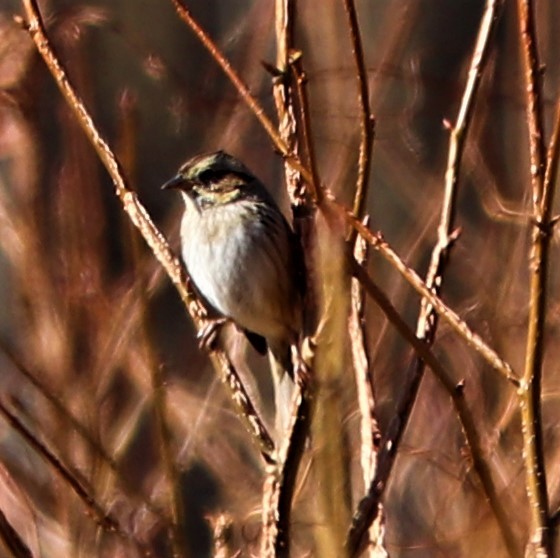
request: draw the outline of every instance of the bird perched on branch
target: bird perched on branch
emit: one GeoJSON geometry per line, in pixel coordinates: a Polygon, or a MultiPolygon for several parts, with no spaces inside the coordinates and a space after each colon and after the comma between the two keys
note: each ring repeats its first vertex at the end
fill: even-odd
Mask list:
{"type": "Polygon", "coordinates": [[[244,331],[255,348],[263,352],[268,348],[275,392],[277,431],[286,429],[289,418],[293,376],[291,346],[297,343],[302,323],[302,256],[299,241],[272,197],[263,185],[242,162],[222,151],[195,156],[180,167],[177,175],[165,184],[163,188],[174,188],[181,192],[185,207],[181,225],[181,252],[189,275],[196,289],[203,298],[219,315],[231,320],[244,331]]]}

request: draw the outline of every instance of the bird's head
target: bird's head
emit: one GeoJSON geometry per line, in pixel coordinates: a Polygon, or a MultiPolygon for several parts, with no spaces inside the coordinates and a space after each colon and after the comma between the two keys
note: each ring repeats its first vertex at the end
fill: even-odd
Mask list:
{"type": "Polygon", "coordinates": [[[238,199],[248,193],[249,187],[256,179],[243,163],[232,156],[222,151],[199,155],[190,159],[180,167],[177,175],[163,185],[162,189],[178,189],[202,207],[222,205],[238,199]]]}

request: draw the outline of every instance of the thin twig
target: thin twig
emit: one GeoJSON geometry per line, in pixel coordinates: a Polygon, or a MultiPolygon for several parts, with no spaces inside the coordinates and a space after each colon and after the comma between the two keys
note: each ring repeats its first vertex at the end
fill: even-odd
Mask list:
{"type": "MultiPolygon", "coordinates": [[[[489,53],[491,42],[491,38],[496,27],[497,19],[503,0],[488,0],[480,25],[477,39],[460,107],[455,125],[450,129],[450,136],[444,194],[440,222],[438,228],[438,240],[432,252],[430,264],[426,279],[426,286],[438,295],[441,290],[444,270],[449,258],[449,250],[456,238],[454,227],[456,208],[457,187],[459,180],[461,164],[466,139],[472,118],[474,103],[481,79],[483,69],[489,53]]],[[[437,325],[435,321],[436,317],[431,304],[423,298],[421,311],[417,326],[417,334],[421,337],[432,341],[437,325]]]]}
{"type": "MultiPolygon", "coordinates": [[[[295,115],[292,83],[290,70],[291,54],[293,47],[295,0],[275,0],[276,65],[272,82],[273,86],[272,90],[278,118],[278,133],[287,147],[288,151],[294,153],[298,153],[298,122],[295,115]]],[[[304,204],[301,173],[286,160],[284,166],[287,190],[292,204],[304,204]]]]}
{"type": "Polygon", "coordinates": [[[375,121],[370,109],[369,98],[368,80],[360,31],[354,0],[343,0],[348,22],[352,44],[352,50],[357,72],[358,96],[360,108],[360,130],[361,136],[358,166],[358,174],[353,205],[353,212],[356,217],[362,219],[364,210],[371,163],[371,153],[374,137],[374,131],[375,121]]]}
{"type": "Polygon", "coordinates": [[[303,68],[303,54],[299,51],[292,51],[290,59],[290,67],[292,72],[297,94],[297,102],[299,113],[301,143],[306,155],[306,163],[311,172],[310,197],[320,206],[322,199],[322,191],[320,187],[320,180],[317,168],[309,108],[307,89],[307,76],[303,68]]]}
{"type": "Polygon", "coordinates": [[[540,204],[543,192],[544,178],[546,170],[546,159],[543,118],[542,95],[542,75],[543,69],[539,60],[537,38],[534,17],[534,6],[532,0],[517,0],[520,37],[520,44],[525,72],[527,122],[529,130],[529,139],[531,167],[530,166],[533,190],[533,203],[535,208],[540,204]]]}
{"type": "MultiPolygon", "coordinates": [[[[114,184],[116,193],[130,219],[140,232],[156,257],[164,268],[180,295],[197,328],[202,327],[205,317],[205,310],[189,289],[179,260],[174,256],[161,232],[156,228],[135,193],[128,188],[119,164],[105,140],[101,137],[83,103],[74,90],[63,68],[55,54],[47,38],[37,5],[35,0],[22,0],[26,12],[27,22],[25,26],[55,80],[58,87],[77,118],[78,122],[106,168],[114,184]]],[[[238,375],[224,351],[218,350],[210,354],[210,358],[221,379],[230,389],[240,415],[258,444],[265,459],[270,460],[274,445],[271,437],[252,404],[238,375]]]]}
{"type": "MultiPolygon", "coordinates": [[[[553,196],[553,182],[556,177],[549,172],[548,166],[555,166],[553,154],[547,163],[545,156],[544,129],[543,123],[542,70],[539,60],[533,2],[529,0],[518,0],[518,15],[521,46],[525,70],[525,83],[531,167],[531,178],[533,199],[532,245],[529,260],[530,282],[530,295],[527,340],[524,372],[519,390],[527,493],[530,507],[530,529],[526,552],[527,557],[552,557],[552,540],[549,523],[549,508],[543,442],[541,407],[541,391],[546,309],[547,280],[549,261],[549,250],[552,233],[551,215],[553,196]],[[549,180],[545,190],[545,174],[549,180]]],[[[552,153],[558,149],[556,130],[551,145],[552,153]]]]}
{"type": "MultiPolygon", "coordinates": [[[[516,549],[515,537],[493,480],[490,468],[485,459],[479,434],[471,412],[466,403],[464,395],[464,386],[455,382],[448,374],[425,341],[417,337],[414,332],[406,323],[385,295],[356,261],[352,257],[350,263],[352,271],[398,331],[413,347],[425,363],[433,372],[451,398],[460,421],[470,452],[474,469],[478,475],[486,496],[501,528],[501,533],[508,549],[516,549]]],[[[371,523],[370,518],[375,516],[377,504],[385,486],[375,478],[371,484],[367,495],[362,500],[354,517],[346,544],[350,557],[358,556],[366,542],[365,537],[368,527],[371,523]]],[[[382,453],[378,457],[378,468],[376,477],[381,476],[384,465],[381,461],[382,453]]]]}

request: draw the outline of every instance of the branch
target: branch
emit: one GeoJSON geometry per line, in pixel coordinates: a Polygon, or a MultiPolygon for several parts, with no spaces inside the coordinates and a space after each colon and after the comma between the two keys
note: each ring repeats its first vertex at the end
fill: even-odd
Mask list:
{"type": "MultiPolygon", "coordinates": [[[[361,466],[365,494],[377,472],[378,460],[378,454],[381,438],[381,434],[375,414],[375,400],[372,382],[373,374],[367,350],[367,338],[365,314],[365,288],[358,279],[352,277],[351,292],[351,314],[349,322],[349,332],[360,419],[360,448],[361,466]]],[[[379,501],[375,509],[375,517],[371,518],[371,525],[368,526],[370,545],[368,557],[386,556],[384,536],[385,515],[379,501]]],[[[354,257],[360,266],[367,269],[368,251],[368,245],[362,237],[357,237],[354,246],[354,257]]],[[[367,216],[364,222],[367,226],[367,216]]]]}
{"type": "Polygon", "coordinates": [[[353,213],[357,218],[362,219],[364,210],[371,163],[371,153],[374,137],[375,120],[370,110],[367,74],[365,65],[363,48],[354,0],[344,0],[344,5],[348,20],[352,44],[352,50],[357,71],[358,93],[361,114],[360,123],[361,140],[360,144],[357,181],[353,205],[353,213]]]}
{"type": "MultiPolygon", "coordinates": [[[[113,182],[116,193],[133,224],[137,227],[154,254],[165,270],[179,293],[197,329],[204,324],[205,310],[188,288],[180,262],[173,254],[161,232],[156,228],[137,196],[127,185],[119,164],[105,140],[101,137],[83,103],[76,93],[49,42],[35,0],[22,0],[26,12],[27,22],[25,26],[56,82],[63,96],[73,112],[79,124],[107,170],[113,182]]],[[[247,427],[257,441],[265,459],[270,461],[273,448],[273,442],[250,400],[233,366],[224,351],[216,351],[209,356],[222,380],[230,389],[235,404],[247,427]]]]}
{"type": "MultiPolygon", "coordinates": [[[[464,147],[471,121],[476,96],[480,83],[483,69],[487,59],[492,36],[496,26],[497,19],[503,0],[488,0],[480,25],[477,40],[471,62],[467,80],[456,122],[450,132],[450,137],[443,203],[438,231],[438,240],[432,252],[430,264],[426,279],[426,286],[436,294],[440,294],[443,278],[443,273],[449,257],[449,250],[456,236],[454,235],[457,190],[464,147]]],[[[430,341],[433,339],[437,326],[435,322],[436,316],[432,306],[427,300],[423,298],[421,313],[418,320],[417,331],[418,335],[430,341]]]]}
{"type": "Polygon", "coordinates": [[[550,242],[552,234],[551,216],[553,197],[553,183],[555,179],[558,154],[558,119],[551,142],[549,160],[545,161],[544,133],[542,109],[542,78],[538,52],[533,2],[529,0],[518,0],[518,12],[520,39],[525,69],[525,83],[531,164],[531,178],[533,197],[532,245],[529,260],[530,282],[530,295],[527,340],[524,372],[519,390],[527,493],[530,507],[530,529],[526,552],[526,556],[552,557],[552,538],[550,534],[550,523],[546,473],[544,459],[541,407],[541,390],[545,324],[546,320],[546,300],[550,242]]]}
{"type": "Polygon", "coordinates": [[[5,545],[11,552],[14,558],[33,558],[32,552],[19,534],[9,522],[2,510],[0,510],[0,537],[3,541],[5,545]]]}
{"type": "Polygon", "coordinates": [[[269,465],[263,496],[263,531],[261,549],[261,557],[266,558],[288,557],[290,553],[290,529],[291,507],[300,462],[304,451],[312,413],[311,407],[312,401],[310,395],[309,388],[304,380],[304,376],[300,374],[294,397],[292,415],[293,419],[287,430],[289,434],[282,439],[279,445],[275,462],[269,465]]]}

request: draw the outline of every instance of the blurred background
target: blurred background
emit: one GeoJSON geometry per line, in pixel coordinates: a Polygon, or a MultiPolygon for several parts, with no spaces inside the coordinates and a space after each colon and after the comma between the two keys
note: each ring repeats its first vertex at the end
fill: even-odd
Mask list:
{"type": "MultiPolygon", "coordinates": [[[[172,452],[179,468],[184,510],[185,556],[212,556],[211,519],[226,511],[233,521],[232,548],[243,556],[258,555],[263,467],[258,451],[233,410],[227,393],[196,343],[194,329],[173,287],[122,211],[109,178],[74,119],[26,33],[12,19],[24,11],[17,0],[0,0],[0,399],[79,479],[140,545],[157,556],[172,556],[166,533],[169,510],[165,464],[157,440],[150,375],[157,369],[165,384],[172,452]]],[[[169,0],[52,0],[39,2],[52,43],[105,138],[117,152],[130,183],[175,249],[178,241],[179,199],[158,189],[186,158],[200,152],[222,148],[241,158],[266,184],[289,212],[281,159],[246,106],[189,29],[179,20],[169,0]]],[[[379,230],[409,265],[424,276],[439,220],[449,137],[447,122],[455,121],[484,4],[481,0],[357,0],[376,130],[367,208],[373,230],[379,230]]],[[[505,2],[481,86],[463,160],[456,218],[461,230],[445,277],[444,299],[518,371],[523,369],[527,318],[530,186],[523,78],[514,2],[505,2]]],[[[451,401],[428,370],[384,498],[387,522],[385,545],[391,556],[405,558],[508,556],[472,466],[451,401]]],[[[349,205],[353,197],[359,144],[359,118],[356,77],[342,1],[307,0],[296,7],[296,46],[303,52],[318,167],[322,181],[349,205]]],[[[65,481],[8,423],[0,420],[0,508],[36,556],[137,556],[138,545],[99,528],[65,481]]],[[[465,380],[465,392],[506,510],[523,548],[528,524],[518,409],[514,391],[441,322],[434,351],[458,381],[465,380]]],[[[271,78],[260,63],[275,61],[274,3],[269,0],[191,0],[186,3],[274,119],[271,78]]],[[[412,352],[371,302],[367,306],[368,346],[381,432],[390,420],[412,352]]],[[[543,410],[551,508],[560,506],[558,479],[559,317],[558,239],[555,235],[551,268],[543,410]]],[[[539,48],[546,68],[544,95],[546,129],[549,133],[560,80],[560,2],[538,2],[539,48]]],[[[420,305],[417,295],[374,253],[369,270],[413,329],[420,305]]],[[[270,419],[270,387],[266,382],[266,363],[233,337],[229,345],[264,416],[270,419]]],[[[302,478],[293,513],[294,556],[314,555],[310,539],[313,475],[302,478]]],[[[344,420],[353,475],[359,478],[355,434],[358,422],[349,364],[344,420]]],[[[355,504],[364,489],[357,480],[351,488],[355,504]]]]}

